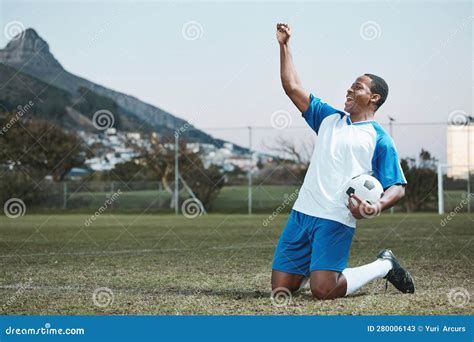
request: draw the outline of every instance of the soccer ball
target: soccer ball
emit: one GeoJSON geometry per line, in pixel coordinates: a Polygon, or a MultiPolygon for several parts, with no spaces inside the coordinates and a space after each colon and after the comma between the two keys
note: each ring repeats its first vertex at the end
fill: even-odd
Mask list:
{"type": "MultiPolygon", "coordinates": [[[[366,201],[370,204],[374,204],[382,197],[383,193],[383,188],[381,184],[377,179],[370,175],[363,174],[353,177],[347,184],[345,193],[349,196],[354,193],[361,198],[366,201]]],[[[356,204],[355,200],[353,204],[356,204]]]]}

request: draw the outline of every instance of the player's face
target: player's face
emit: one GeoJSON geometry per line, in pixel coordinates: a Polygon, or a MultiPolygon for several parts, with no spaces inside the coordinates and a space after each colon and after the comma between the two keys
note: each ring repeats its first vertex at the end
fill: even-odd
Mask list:
{"type": "Polygon", "coordinates": [[[345,111],[351,114],[358,114],[370,110],[370,101],[372,94],[370,88],[372,80],[367,76],[364,75],[357,78],[355,81],[347,91],[345,104],[344,111],[345,111]]]}

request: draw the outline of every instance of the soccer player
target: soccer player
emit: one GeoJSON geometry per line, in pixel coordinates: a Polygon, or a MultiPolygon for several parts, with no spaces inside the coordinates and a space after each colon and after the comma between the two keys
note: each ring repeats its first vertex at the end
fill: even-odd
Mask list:
{"type": "Polygon", "coordinates": [[[401,169],[396,149],[391,138],[374,119],[375,112],[387,100],[388,86],[383,79],[372,74],[365,74],[357,78],[347,91],[344,111],[337,110],[319,99],[316,95],[310,94],[303,88],[294,66],[289,46],[291,28],[286,24],[277,24],[276,36],[280,47],[281,79],[284,91],[301,112],[304,119],[318,136],[311,162],[298,196],[275,251],[272,269],[272,294],[281,291],[297,291],[309,278],[311,291],[314,297],[320,299],[330,299],[350,295],[374,279],[385,278],[403,293],[414,293],[414,283],[411,276],[390,250],[382,250],[373,263],[353,268],[347,268],[347,260],[356,225],[356,220],[372,216],[394,205],[404,196],[406,180],[401,169]],[[381,182],[384,189],[383,197],[375,204],[370,204],[355,195],[350,198],[345,194],[343,186],[353,177],[364,173],[370,173],[381,182]]]}

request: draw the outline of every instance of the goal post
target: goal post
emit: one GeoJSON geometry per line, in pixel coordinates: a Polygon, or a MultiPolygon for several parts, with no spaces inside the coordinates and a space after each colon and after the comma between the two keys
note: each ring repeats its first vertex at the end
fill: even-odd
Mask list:
{"type": "Polygon", "coordinates": [[[444,214],[444,205],[443,186],[443,166],[446,166],[443,164],[438,164],[438,214],[440,215],[444,214]]]}
{"type": "Polygon", "coordinates": [[[472,182],[470,168],[466,165],[458,165],[438,164],[437,171],[438,197],[438,214],[443,215],[446,211],[465,212],[471,213],[471,200],[474,195],[472,192],[471,181],[472,182]]]}

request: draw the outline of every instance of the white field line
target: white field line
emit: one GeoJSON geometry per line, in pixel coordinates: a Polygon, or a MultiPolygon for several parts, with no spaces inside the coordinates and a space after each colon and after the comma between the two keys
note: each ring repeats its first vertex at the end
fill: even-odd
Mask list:
{"type": "Polygon", "coordinates": [[[66,291],[70,290],[70,291],[74,290],[74,291],[78,290],[82,290],[86,289],[85,287],[71,286],[36,286],[34,285],[24,286],[24,284],[19,283],[21,284],[0,285],[0,289],[18,289],[22,288],[26,291],[27,290],[36,290],[40,289],[51,290],[66,290],[66,291]]]}
{"type": "MultiPolygon", "coordinates": [[[[132,254],[154,253],[153,252],[161,253],[176,252],[185,252],[189,251],[198,250],[197,248],[175,248],[171,249],[139,249],[121,250],[99,251],[66,252],[56,253],[41,253],[19,254],[14,253],[12,254],[6,254],[0,255],[0,258],[21,257],[56,256],[77,256],[100,255],[132,254]]],[[[249,245],[245,246],[233,245],[228,246],[216,247],[199,248],[199,250],[205,249],[214,250],[227,250],[252,249],[265,248],[276,247],[273,245],[268,244],[268,245],[259,244],[257,245],[249,245]]]]}
{"type": "MultiPolygon", "coordinates": [[[[175,287],[155,288],[134,288],[114,287],[110,287],[114,294],[115,295],[119,294],[158,295],[198,295],[202,293],[206,294],[207,293],[216,295],[228,293],[228,289],[223,289],[217,288],[213,289],[207,288],[179,288],[175,287]]],[[[20,282],[16,284],[8,284],[0,285],[0,290],[17,290],[21,289],[25,291],[63,292],[88,293],[92,294],[95,288],[94,286],[80,286],[58,285],[30,285],[26,286],[20,282]]],[[[270,293],[262,292],[257,289],[243,290],[233,289],[232,292],[236,292],[243,291],[258,294],[258,293],[262,294],[262,298],[269,298],[270,293]]],[[[0,312],[2,312],[2,308],[0,305],[0,312]]]]}
{"type": "MultiPolygon", "coordinates": [[[[15,290],[24,289],[24,291],[39,291],[54,292],[61,291],[70,292],[93,293],[95,287],[89,286],[79,286],[57,285],[30,285],[25,287],[24,284],[18,283],[20,284],[10,284],[0,285],[0,290],[15,290]]],[[[150,294],[164,292],[158,288],[143,289],[139,288],[110,288],[114,294],[124,293],[137,294],[150,294]]],[[[179,293],[178,289],[173,292],[179,293]]],[[[0,311],[1,313],[1,306],[0,311]]]]}
{"type": "MultiPolygon", "coordinates": [[[[0,285],[0,289],[9,289],[16,290],[22,288],[26,291],[29,290],[63,291],[83,291],[87,292],[89,291],[92,293],[95,287],[89,286],[81,286],[59,285],[32,285],[26,286],[20,283],[18,284],[10,284],[0,285]]],[[[159,291],[159,289],[150,289],[128,288],[112,288],[110,289],[117,293],[124,292],[150,293],[152,292],[159,291]]]]}

